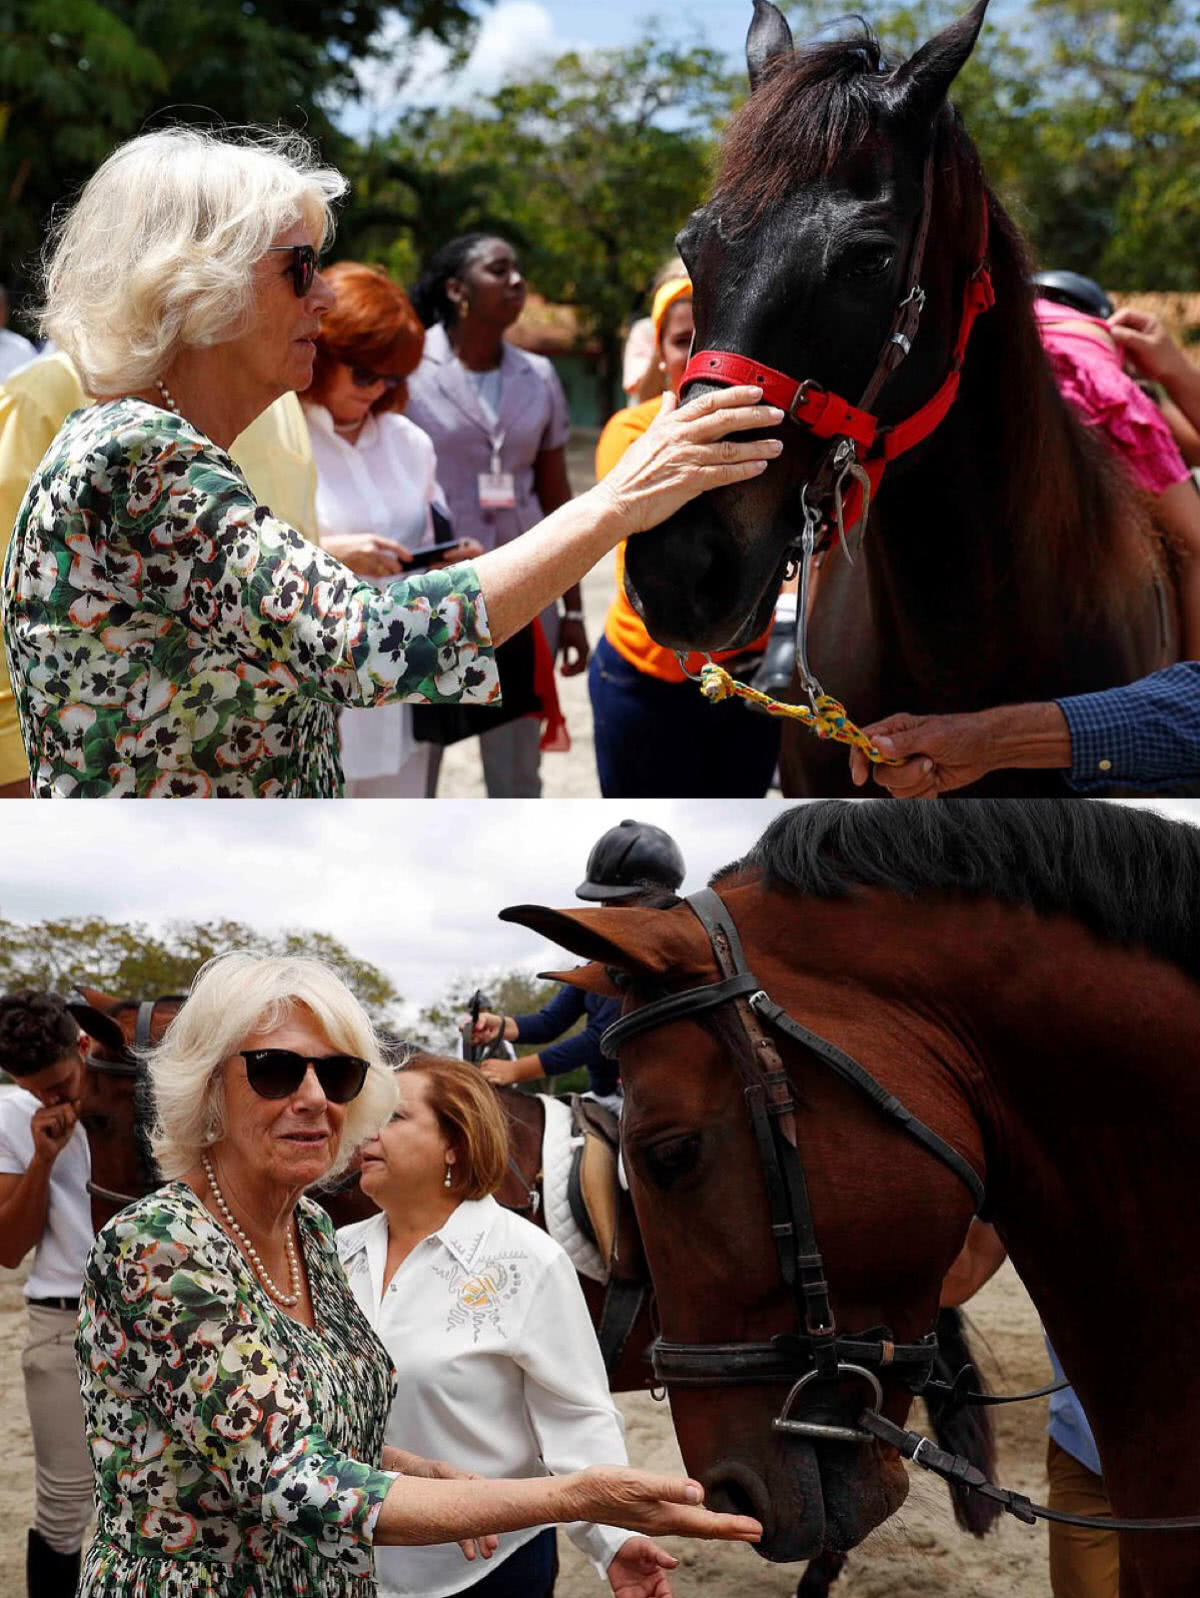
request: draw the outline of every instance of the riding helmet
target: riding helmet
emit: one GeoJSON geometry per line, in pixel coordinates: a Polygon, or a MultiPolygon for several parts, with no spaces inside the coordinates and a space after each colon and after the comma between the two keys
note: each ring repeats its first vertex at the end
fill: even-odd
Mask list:
{"type": "Polygon", "coordinates": [[[643,892],[648,885],[675,890],[682,884],[686,869],[680,849],[667,832],[653,824],[625,820],[603,834],[593,847],[588,859],[585,879],[575,890],[576,896],[584,900],[603,901],[627,898],[643,892]]]}
{"type": "Polygon", "coordinates": [[[1113,314],[1115,307],[1098,283],[1087,277],[1070,271],[1052,270],[1034,274],[1031,281],[1040,292],[1041,297],[1060,303],[1089,314],[1107,319],[1113,314]]]}

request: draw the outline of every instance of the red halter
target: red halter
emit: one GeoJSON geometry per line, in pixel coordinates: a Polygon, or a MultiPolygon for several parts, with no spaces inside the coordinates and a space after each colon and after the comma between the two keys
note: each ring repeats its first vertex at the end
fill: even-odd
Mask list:
{"type": "MultiPolygon", "coordinates": [[[[887,464],[931,435],[949,411],[957,395],[966,349],[976,317],[994,304],[995,297],[987,259],[989,219],[984,205],[979,256],[966,284],[962,314],[948,374],[934,395],[907,419],[888,427],[872,412],[854,406],[810,378],[800,381],[761,363],[729,351],[705,350],[693,355],[685,371],[681,388],[696,380],[730,386],[749,384],[761,386],[766,401],[785,410],[794,422],[809,429],[816,437],[851,441],[875,494],[887,464]]],[[[877,392],[881,371],[887,375],[884,365],[892,351],[898,350],[897,366],[916,332],[914,319],[911,333],[890,335],[867,393],[877,392]]],[[[859,520],[863,491],[856,481],[847,495],[844,522],[851,527],[859,520]]],[[[914,301],[917,316],[924,296],[914,285],[900,309],[914,301]]]]}

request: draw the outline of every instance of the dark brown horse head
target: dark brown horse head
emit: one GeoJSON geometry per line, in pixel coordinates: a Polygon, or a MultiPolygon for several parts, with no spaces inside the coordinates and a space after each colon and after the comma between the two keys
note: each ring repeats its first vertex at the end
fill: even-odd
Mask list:
{"type": "MultiPolygon", "coordinates": [[[[734,1052],[740,1045],[729,1014],[715,1010],[662,1025],[622,1044],[623,1148],[665,1339],[675,1344],[756,1344],[799,1329],[796,1302],[784,1282],[772,1234],[765,1177],[734,1052]]],[[[816,1065],[804,1048],[786,1043],[780,1051],[799,1102],[798,1143],[837,1325],[848,1335],[884,1327],[897,1342],[916,1342],[934,1325],[940,1283],[964,1236],[974,1206],[962,1181],[875,1113],[862,1096],[816,1065]]],[[[817,1441],[774,1430],[789,1384],[680,1386],[668,1381],[674,1420],[686,1467],[704,1482],[710,1506],[754,1514],[765,1526],[759,1553],[778,1562],[810,1558],[823,1548],[849,1549],[898,1507],[907,1492],[907,1474],[895,1453],[872,1442],[817,1441]]],[[[708,936],[686,905],[558,912],[525,905],[503,913],[594,963],[556,976],[566,982],[626,997],[626,1011],[651,998],[713,982],[719,975],[708,936]]],[[[787,948],[802,936],[796,918],[786,921],[757,882],[719,887],[742,937],[749,966],[778,1003],[806,1013],[787,948]]],[[[910,1109],[981,1163],[978,1132],[970,1108],[919,1071],[904,1093],[910,1109]]],[[[801,1406],[806,1416],[850,1427],[871,1395],[856,1377],[807,1390],[801,1406]]],[[[883,1376],[884,1411],[897,1421],[907,1413],[911,1394],[883,1376]]],[[[895,1059],[869,1057],[862,1063],[885,1079],[895,1059]]]]}
{"type": "Polygon", "coordinates": [[[85,1046],[85,1079],[81,1118],[88,1136],[92,1169],[91,1199],[93,1227],[98,1231],[121,1207],[151,1190],[159,1179],[149,1147],[147,1131],[150,1115],[149,1091],[142,1058],[143,1051],[158,1043],[184,1001],[180,994],[149,1000],[114,998],[93,987],[79,986],[66,1004],[88,1041],[85,1046]]]}
{"type": "MultiPolygon", "coordinates": [[[[677,240],[694,284],[695,350],[728,351],[820,385],[856,406],[881,360],[906,285],[925,205],[927,159],[935,146],[930,233],[919,270],[928,301],[910,354],[885,384],[874,408],[884,424],[909,415],[933,394],[947,374],[987,202],[975,154],[945,98],[974,46],[988,0],[983,0],[891,71],[869,31],[795,52],[787,23],[767,0],[756,0],[748,52],[754,94],[732,124],[714,194],[677,240]]],[[[800,532],[799,490],[813,478],[830,442],[786,421],[784,453],[760,478],[699,497],[660,527],[629,542],[625,569],[627,592],[655,639],[677,649],[735,648],[757,637],[770,618],[788,558],[800,532]]],[[[706,391],[703,380],[687,384],[685,400],[706,391]]]]}

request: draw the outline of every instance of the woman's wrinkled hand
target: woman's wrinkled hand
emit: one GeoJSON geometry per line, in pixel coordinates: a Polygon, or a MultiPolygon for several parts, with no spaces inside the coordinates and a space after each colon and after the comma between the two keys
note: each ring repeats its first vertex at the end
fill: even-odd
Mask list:
{"type": "Polygon", "coordinates": [[[680,407],[672,393],[665,394],[659,415],[644,435],[636,440],[592,492],[609,498],[625,526],[624,537],[657,525],[701,493],[757,478],[782,451],[782,442],[775,437],[747,441],[728,435],[777,427],[785,418],[782,409],[763,404],[761,388],[744,386],[709,392],[680,407]]]}
{"type": "Polygon", "coordinates": [[[615,1598],[672,1598],[672,1590],[667,1572],[678,1567],[679,1560],[648,1538],[639,1536],[628,1539],[620,1548],[608,1566],[606,1575],[615,1598]]]}
{"type": "Polygon", "coordinates": [[[763,1533],[760,1523],[750,1517],[712,1512],[703,1507],[703,1487],[694,1480],[644,1471],[625,1466],[593,1466],[571,1477],[568,1489],[570,1508],[564,1518],[585,1520],[614,1525],[651,1535],[681,1535],[713,1540],[759,1541],[763,1533]]]}
{"type": "Polygon", "coordinates": [[[370,534],[328,534],[321,539],[321,547],[359,576],[371,578],[388,578],[399,574],[412,556],[407,548],[393,540],[370,534]]]}

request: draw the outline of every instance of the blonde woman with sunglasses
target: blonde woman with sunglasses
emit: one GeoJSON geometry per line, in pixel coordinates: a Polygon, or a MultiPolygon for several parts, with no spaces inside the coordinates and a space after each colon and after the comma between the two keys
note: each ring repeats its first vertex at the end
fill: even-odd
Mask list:
{"type": "Polygon", "coordinates": [[[532,1480],[487,1481],[384,1442],[396,1382],[391,1361],[356,1304],[338,1258],[331,1221],[304,1190],[344,1168],[356,1148],[388,1122],[398,1096],[365,1013],[340,979],[320,962],[231,954],[209,962],[149,1063],[156,1113],[151,1142],[166,1184],[118,1214],[99,1235],[85,1266],[77,1345],[87,1433],[96,1481],[97,1533],[83,1563],[80,1598],[240,1598],[250,1590],[264,1598],[370,1598],[375,1593],[374,1546],[462,1542],[466,1558],[491,1557],[498,1533],[578,1518],[625,1527],[626,1531],[752,1540],[761,1530],[752,1519],[708,1513],[696,1483],[615,1466],[532,1480]]]}
{"type": "Polygon", "coordinates": [[[493,651],[621,541],[657,523],[700,492],[757,475],[782,447],[773,438],[744,443],[724,435],[782,421],[753,388],[707,397],[663,416],[603,486],[565,506],[510,544],[478,559],[372,587],[258,504],[227,452],[234,438],[282,392],[308,386],[318,332],[332,297],[316,266],[346,184],[298,137],[263,133],[236,143],[184,128],[139,136],[108,157],[55,231],[48,252],[42,330],[65,350],[97,404],[68,417],[34,476],[17,518],[4,569],[3,628],[35,796],[336,796],[343,787],[335,727],[338,708],[402,701],[493,704],[500,694],[493,651]]]}

